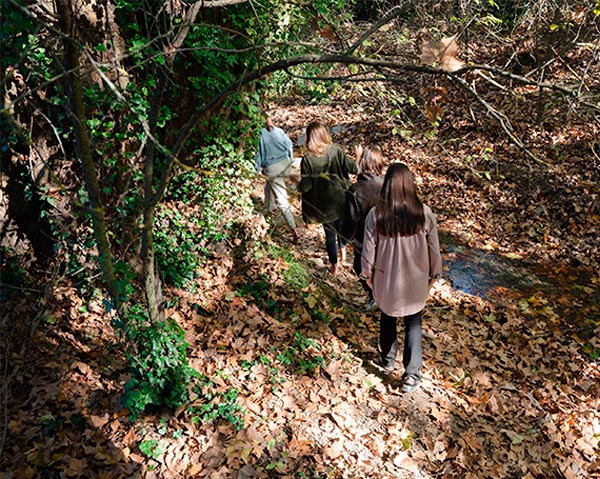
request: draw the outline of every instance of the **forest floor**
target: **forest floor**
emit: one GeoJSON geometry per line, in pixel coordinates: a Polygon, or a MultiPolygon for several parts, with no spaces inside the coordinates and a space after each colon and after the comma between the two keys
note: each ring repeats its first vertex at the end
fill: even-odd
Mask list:
{"type": "MultiPolygon", "coordinates": [[[[193,408],[151,411],[131,423],[119,400],[128,373],[100,300],[83,300],[72,285],[61,279],[47,283],[52,292],[40,305],[30,291],[3,304],[5,403],[0,479],[72,477],[247,478],[600,478],[599,262],[597,237],[600,224],[600,168],[593,152],[583,147],[594,132],[582,139],[576,125],[563,132],[560,125],[544,125],[545,131],[554,132],[556,155],[543,165],[523,157],[496,132],[458,126],[457,120],[421,136],[416,130],[397,134],[387,112],[378,112],[377,101],[342,99],[323,106],[305,106],[292,101],[279,105],[274,117],[297,144],[303,128],[314,118],[336,127],[334,139],[350,151],[354,143],[381,143],[389,161],[404,160],[415,172],[421,195],[438,216],[445,276],[434,288],[424,316],[424,364],[422,386],[410,395],[400,391],[401,363],[392,374],[377,367],[378,311],[363,312],[367,300],[351,269],[351,250],[340,276],[329,275],[320,225],[300,225],[301,243],[295,246],[279,215],[265,219],[261,214],[261,184],[253,183],[256,215],[247,222],[245,239],[217,247],[193,289],[168,290],[169,314],[185,329],[191,365],[206,377],[201,393],[193,392],[193,408]]],[[[292,193],[294,211],[300,217],[300,199],[292,193]]]]}

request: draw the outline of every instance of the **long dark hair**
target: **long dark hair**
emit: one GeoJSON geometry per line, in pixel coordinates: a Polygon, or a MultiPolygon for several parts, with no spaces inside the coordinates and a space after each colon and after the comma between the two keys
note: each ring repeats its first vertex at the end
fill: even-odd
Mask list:
{"type": "Polygon", "coordinates": [[[422,230],[425,220],[423,204],[417,196],[413,175],[407,166],[402,163],[393,163],[388,168],[375,210],[377,232],[389,237],[414,235],[422,230]]]}

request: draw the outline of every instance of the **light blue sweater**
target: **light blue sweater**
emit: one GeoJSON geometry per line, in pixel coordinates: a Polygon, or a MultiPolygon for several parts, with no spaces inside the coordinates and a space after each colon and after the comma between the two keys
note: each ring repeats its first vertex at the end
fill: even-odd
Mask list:
{"type": "Polygon", "coordinates": [[[259,148],[256,155],[255,166],[257,172],[260,172],[261,168],[265,168],[285,159],[293,159],[293,145],[290,139],[281,128],[275,127],[271,130],[264,128],[262,130],[259,148]]]}

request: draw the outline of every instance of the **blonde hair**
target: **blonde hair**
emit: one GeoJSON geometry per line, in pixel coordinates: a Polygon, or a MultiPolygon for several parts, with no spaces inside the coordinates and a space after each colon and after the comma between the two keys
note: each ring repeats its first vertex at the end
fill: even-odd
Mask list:
{"type": "Polygon", "coordinates": [[[361,172],[366,173],[374,173],[379,176],[382,176],[383,171],[384,167],[384,159],[382,151],[380,147],[376,145],[368,145],[364,150],[360,159],[359,160],[359,167],[361,172]]]}
{"type": "Polygon", "coordinates": [[[317,155],[323,155],[332,143],[331,137],[329,132],[325,126],[318,122],[311,122],[306,129],[306,144],[308,151],[317,155]]]}

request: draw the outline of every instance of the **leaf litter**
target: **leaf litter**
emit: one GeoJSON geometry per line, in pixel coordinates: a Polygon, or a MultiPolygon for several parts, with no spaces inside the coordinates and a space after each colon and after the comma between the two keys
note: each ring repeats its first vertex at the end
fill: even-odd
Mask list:
{"type": "MultiPolygon", "coordinates": [[[[466,132],[464,142],[445,141],[442,127],[434,140],[411,140],[389,133],[394,126],[384,114],[367,113],[368,100],[361,98],[361,108],[350,109],[348,97],[325,106],[280,105],[281,124],[297,143],[306,124],[313,119],[344,126],[336,138],[350,151],[353,142],[381,142],[389,160],[406,160],[416,173],[422,197],[437,213],[447,274],[435,287],[424,315],[424,365],[422,386],[410,395],[400,393],[401,364],[392,375],[377,367],[378,312],[362,313],[366,299],[347,262],[338,278],[328,275],[320,225],[301,226],[302,247],[293,247],[280,218],[253,218],[247,225],[261,244],[275,244],[308,271],[309,285],[291,287],[285,276],[289,263],[282,257],[245,255],[243,266],[225,250],[207,263],[195,289],[170,291],[180,301],[167,312],[185,329],[191,365],[213,382],[207,388],[223,395],[235,389],[243,426],[238,431],[229,421],[200,421],[187,409],[150,411],[133,424],[118,400],[128,373],[105,314],[97,310],[81,313],[83,301],[70,283],[59,280],[46,307],[48,322],[40,319],[29,337],[17,319],[37,317],[28,297],[3,305],[3,331],[15,330],[4,340],[10,383],[6,404],[6,435],[1,464],[1,478],[67,477],[228,478],[276,477],[463,478],[600,478],[600,387],[598,323],[598,171],[577,161],[555,162],[549,170],[533,172],[506,141],[485,131],[466,132]],[[451,273],[453,261],[474,262],[484,279],[490,255],[505,258],[508,263],[558,287],[545,289],[533,282],[531,291],[508,283],[490,287],[486,294],[470,294],[458,288],[451,273]],[[268,289],[253,297],[252,287],[268,277],[268,289]]],[[[584,135],[575,125],[554,138],[584,135]]],[[[296,215],[301,214],[297,195],[292,195],[296,215]]],[[[460,127],[462,117],[457,113],[451,128],[460,127]]],[[[203,398],[192,396],[192,401],[201,406],[203,398]]]]}

